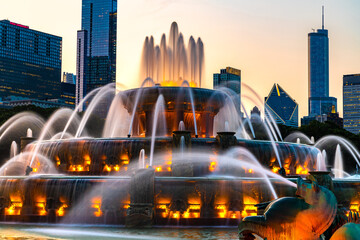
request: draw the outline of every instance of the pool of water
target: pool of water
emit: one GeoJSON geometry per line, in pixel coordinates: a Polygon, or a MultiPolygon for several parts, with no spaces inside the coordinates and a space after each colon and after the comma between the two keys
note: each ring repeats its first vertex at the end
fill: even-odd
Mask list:
{"type": "Polygon", "coordinates": [[[211,239],[217,240],[238,239],[237,228],[205,227],[194,228],[168,227],[155,227],[147,229],[128,229],[123,227],[113,226],[105,227],[101,226],[67,225],[57,225],[9,224],[0,224],[0,239],[13,240],[42,240],[65,239],[87,240],[102,239],[129,239],[160,240],[165,239],[169,240],[188,239],[211,239]]]}

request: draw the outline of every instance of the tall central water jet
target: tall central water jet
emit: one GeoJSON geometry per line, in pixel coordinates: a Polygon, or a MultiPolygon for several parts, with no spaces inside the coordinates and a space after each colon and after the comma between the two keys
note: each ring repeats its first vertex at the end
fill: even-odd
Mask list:
{"type": "Polygon", "coordinates": [[[169,40],[167,43],[165,34],[162,35],[160,45],[155,45],[153,36],[146,37],[143,47],[141,64],[140,79],[150,78],[154,79],[154,82],[159,83],[164,86],[181,86],[183,80],[188,80],[191,87],[200,87],[203,76],[204,60],[204,48],[202,40],[199,37],[196,42],[192,36],[190,37],[187,47],[185,44],[183,34],[179,32],[177,23],[173,22],[171,26],[169,40]]]}

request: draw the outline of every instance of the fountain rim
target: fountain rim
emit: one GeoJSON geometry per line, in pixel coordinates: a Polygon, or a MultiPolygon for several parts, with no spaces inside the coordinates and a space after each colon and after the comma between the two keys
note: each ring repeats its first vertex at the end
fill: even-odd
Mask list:
{"type": "MultiPolygon", "coordinates": [[[[40,144],[51,143],[67,142],[80,141],[115,141],[122,140],[126,141],[137,140],[151,140],[151,137],[136,137],[136,136],[128,138],[129,137],[125,136],[123,137],[106,138],[102,137],[97,138],[89,137],[74,138],[64,139],[50,139],[41,141],[40,144]]],[[[318,149],[312,145],[302,144],[291,142],[275,141],[276,144],[280,144],[281,145],[283,144],[295,146],[303,146],[311,148],[318,149]]],[[[271,143],[271,141],[270,140],[248,139],[241,139],[237,138],[238,143],[239,142],[244,142],[265,143],[271,143]]],[[[208,141],[211,140],[215,142],[217,141],[215,136],[213,137],[202,138],[198,138],[192,137],[191,140],[194,141],[200,141],[204,140],[208,141]]],[[[155,138],[157,139],[155,140],[171,140],[174,138],[171,136],[160,136],[155,138]]],[[[36,144],[39,142],[36,140],[29,144],[36,144]]]]}

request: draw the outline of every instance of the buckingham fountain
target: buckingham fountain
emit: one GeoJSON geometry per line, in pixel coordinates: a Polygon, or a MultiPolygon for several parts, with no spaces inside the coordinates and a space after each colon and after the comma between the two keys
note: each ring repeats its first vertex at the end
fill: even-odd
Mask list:
{"type": "MultiPolygon", "coordinates": [[[[168,41],[164,33],[159,46],[155,45],[153,37],[145,37],[141,65],[141,87],[114,93],[115,85],[111,84],[91,91],[75,110],[59,109],[46,122],[36,114],[26,112],[15,115],[0,127],[0,144],[11,142],[10,158],[0,167],[0,222],[34,222],[72,224],[124,225],[128,227],[175,226],[239,226],[239,239],[252,239],[256,236],[269,239],[329,239],[336,230],[345,232],[356,228],[353,224],[358,221],[360,202],[360,180],[350,166],[359,164],[360,154],[351,143],[339,137],[327,136],[317,142],[300,133],[293,133],[283,140],[274,119],[266,117],[259,121],[269,140],[257,140],[252,122],[241,117],[240,108],[248,116],[237,95],[228,88],[220,88],[215,90],[199,88],[203,79],[204,57],[204,46],[202,40],[191,37],[186,45],[176,23],[172,23],[168,41]],[[103,126],[97,126],[102,132],[102,136],[91,137],[87,129],[89,119],[99,113],[111,98],[103,126]],[[343,161],[341,151],[347,151],[352,158],[343,161]],[[87,109],[80,117],[77,110],[85,104],[87,109]],[[336,154],[330,154],[329,145],[336,149],[336,154]],[[25,137],[17,137],[20,131],[25,137]]],[[[247,98],[254,104],[262,104],[262,100],[248,85],[241,85],[251,93],[247,98]]]]}

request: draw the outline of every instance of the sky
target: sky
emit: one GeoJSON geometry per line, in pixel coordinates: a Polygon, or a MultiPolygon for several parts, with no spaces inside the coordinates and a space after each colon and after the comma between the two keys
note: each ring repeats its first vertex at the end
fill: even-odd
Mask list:
{"type": "MultiPolygon", "coordinates": [[[[201,37],[205,50],[205,80],[202,87],[212,88],[212,75],[228,65],[242,70],[242,81],[250,86],[262,97],[267,96],[274,82],[280,84],[299,104],[299,116],[308,115],[308,44],[307,34],[314,29],[321,28],[321,6],[325,4],[325,28],[329,30],[330,58],[330,95],[338,98],[338,110],[342,117],[342,75],[347,74],[360,73],[360,0],[304,0],[300,1],[288,0],[145,0],[118,1],[117,58],[117,80],[128,88],[139,87],[138,80],[142,47],[146,36],[153,35],[158,45],[162,33],[168,34],[172,22],[176,21],[187,42],[189,36],[201,37]]],[[[0,18],[26,25],[33,29],[63,37],[62,56],[62,71],[75,73],[76,65],[76,33],[81,27],[81,0],[0,0],[0,18]]],[[[248,110],[255,105],[244,101],[248,110]]],[[[241,94],[248,95],[245,89],[241,94]]]]}

